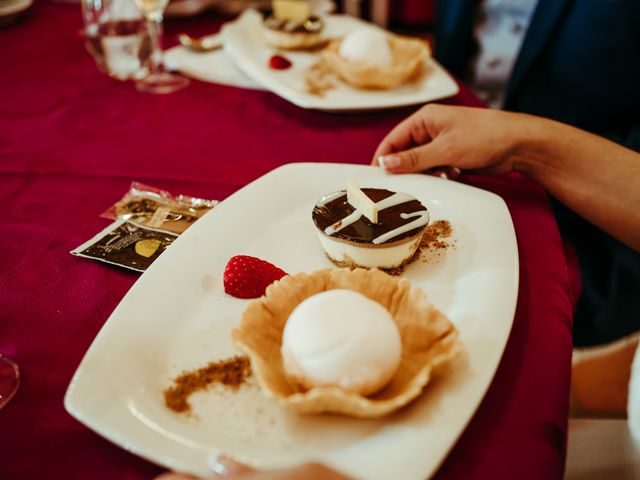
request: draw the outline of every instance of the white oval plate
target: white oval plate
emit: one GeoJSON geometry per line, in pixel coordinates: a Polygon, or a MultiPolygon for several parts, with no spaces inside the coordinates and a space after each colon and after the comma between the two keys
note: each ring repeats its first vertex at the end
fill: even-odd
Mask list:
{"type": "Polygon", "coordinates": [[[302,163],[280,167],[233,194],[192,226],[144,273],[119,304],[90,347],[73,378],[65,398],[66,409],[81,422],[121,447],[166,467],[203,476],[207,474],[207,455],[223,452],[260,468],[282,467],[310,460],[319,461],[356,478],[419,480],[433,474],[474,414],[497,368],[512,325],[518,289],[518,257],[516,239],[509,211],[499,196],[469,186],[424,175],[388,175],[378,168],[354,165],[302,163]],[[179,373],[238,353],[228,337],[249,301],[232,298],[223,292],[222,273],[229,258],[242,253],[268,260],[291,273],[331,267],[318,242],[310,213],[317,199],[342,187],[351,178],[360,186],[379,187],[411,193],[427,206],[433,219],[447,219],[452,225],[454,247],[427,262],[415,261],[403,274],[426,292],[434,305],[448,315],[460,332],[465,354],[414,403],[394,414],[377,420],[362,420],[330,415],[303,416],[287,412],[262,395],[256,385],[246,385],[237,392],[217,388],[192,396],[193,416],[178,415],[164,406],[163,391],[179,373]]]}
{"type": "MultiPolygon", "coordinates": [[[[455,95],[459,92],[458,83],[434,60],[430,58],[425,66],[425,74],[417,80],[389,90],[367,90],[354,88],[341,81],[337,81],[337,87],[328,91],[322,96],[308,94],[305,79],[305,71],[319,59],[319,53],[296,51],[281,53],[266,44],[262,34],[261,15],[254,10],[247,10],[236,21],[225,24],[222,30],[225,51],[231,59],[246,75],[273,92],[294,104],[304,108],[337,111],[347,111],[390,108],[418,104],[455,95]],[[283,55],[292,61],[292,67],[286,70],[271,70],[268,65],[270,57],[277,53],[283,55]]],[[[329,38],[339,38],[366,25],[369,29],[374,27],[354,17],[344,15],[330,15],[325,17],[325,35],[329,38]]]]}

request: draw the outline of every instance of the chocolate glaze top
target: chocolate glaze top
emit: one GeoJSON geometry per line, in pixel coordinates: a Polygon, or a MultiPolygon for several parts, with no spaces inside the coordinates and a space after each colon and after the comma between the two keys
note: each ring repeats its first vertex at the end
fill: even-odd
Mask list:
{"type": "MultiPolygon", "coordinates": [[[[362,216],[350,225],[329,234],[335,238],[339,238],[358,243],[374,243],[375,240],[396,229],[414,222],[418,223],[417,218],[426,218],[423,224],[378,243],[389,243],[404,239],[415,235],[425,228],[428,222],[427,208],[416,199],[405,194],[401,194],[407,197],[404,202],[378,210],[378,224],[373,224],[367,217],[362,216]]],[[[320,200],[313,209],[312,216],[314,223],[318,229],[328,234],[327,229],[333,226],[341,227],[337,223],[352,214],[356,210],[348,203],[346,191],[341,191],[320,200]]],[[[377,203],[397,194],[389,190],[372,188],[362,188],[363,192],[373,201],[377,203]]]]}

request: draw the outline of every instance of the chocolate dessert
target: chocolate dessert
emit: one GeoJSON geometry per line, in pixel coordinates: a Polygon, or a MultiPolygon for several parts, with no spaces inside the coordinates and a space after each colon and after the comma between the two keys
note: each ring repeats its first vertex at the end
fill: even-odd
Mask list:
{"type": "Polygon", "coordinates": [[[324,23],[321,18],[311,14],[310,7],[307,2],[290,2],[274,2],[274,10],[263,12],[263,23],[265,39],[270,46],[283,49],[303,49],[316,47],[326,41],[321,34],[324,27],[324,23]]]}
{"type": "Polygon", "coordinates": [[[323,22],[319,17],[313,16],[301,21],[299,20],[279,19],[271,15],[269,15],[264,18],[264,26],[270,29],[288,33],[317,33],[321,31],[323,27],[323,22]]]}
{"type": "Polygon", "coordinates": [[[347,191],[339,191],[321,199],[315,206],[312,213],[312,218],[317,229],[320,240],[330,260],[339,266],[378,268],[389,270],[398,268],[411,261],[420,243],[422,235],[429,221],[429,214],[426,207],[409,194],[374,188],[363,188],[362,192],[375,204],[377,216],[376,223],[348,202],[347,191]]]}

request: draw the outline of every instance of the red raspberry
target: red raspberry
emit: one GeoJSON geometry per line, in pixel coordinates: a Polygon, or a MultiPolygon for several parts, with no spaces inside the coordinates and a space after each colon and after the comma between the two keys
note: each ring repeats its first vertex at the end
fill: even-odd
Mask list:
{"type": "Polygon", "coordinates": [[[289,68],[292,66],[292,62],[286,58],[282,56],[278,55],[273,55],[269,60],[269,68],[276,70],[284,70],[289,68]]]}

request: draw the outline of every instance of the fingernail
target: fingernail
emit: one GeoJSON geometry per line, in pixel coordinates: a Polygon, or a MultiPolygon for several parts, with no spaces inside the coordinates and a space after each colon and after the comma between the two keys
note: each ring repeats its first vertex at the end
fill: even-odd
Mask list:
{"type": "Polygon", "coordinates": [[[229,471],[226,465],[223,463],[224,459],[221,459],[217,454],[211,454],[208,458],[207,463],[210,470],[217,476],[224,477],[228,475],[229,471]]]}
{"type": "Polygon", "coordinates": [[[394,155],[389,155],[385,156],[378,156],[378,163],[382,168],[387,169],[397,167],[401,164],[401,157],[394,155]]]}

